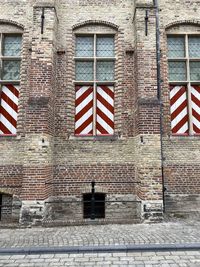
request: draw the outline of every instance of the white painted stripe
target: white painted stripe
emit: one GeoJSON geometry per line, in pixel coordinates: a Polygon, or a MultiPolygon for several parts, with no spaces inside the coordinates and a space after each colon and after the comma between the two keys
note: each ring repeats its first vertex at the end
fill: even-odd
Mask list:
{"type": "Polygon", "coordinates": [[[88,97],[83,100],[76,108],[76,114],[77,114],[90,102],[93,98],[93,93],[91,93],[88,97]]]}
{"type": "Polygon", "coordinates": [[[197,127],[200,129],[200,121],[198,121],[193,115],[193,122],[196,126],[197,127]]]}
{"type": "Polygon", "coordinates": [[[186,93],[184,93],[171,107],[171,114],[186,100],[186,93]]]}
{"type": "Polygon", "coordinates": [[[114,101],[105,91],[100,88],[102,87],[97,87],[97,92],[109,103],[112,107],[114,105],[114,101]]]}
{"type": "Polygon", "coordinates": [[[177,132],[177,133],[182,134],[186,133],[187,130],[188,132],[188,122],[186,122],[177,132]]]}
{"type": "Polygon", "coordinates": [[[200,116],[200,107],[196,105],[197,104],[192,101],[192,107],[200,116]]]}
{"type": "Polygon", "coordinates": [[[91,108],[87,111],[89,112],[86,112],[77,122],[76,120],[75,127],[76,129],[84,123],[93,113],[93,109],[91,108]]]}
{"type": "Polygon", "coordinates": [[[17,106],[18,104],[18,99],[7,87],[3,86],[2,88],[2,92],[4,92],[17,106]]]}
{"type": "Polygon", "coordinates": [[[91,87],[89,86],[84,86],[82,87],[78,90],[76,92],[76,99],[77,99],[83,94],[91,87]]]}
{"type": "Polygon", "coordinates": [[[5,127],[13,134],[17,133],[16,132],[16,128],[2,115],[4,114],[1,114],[0,119],[0,120],[2,123],[2,125],[3,123],[5,127]]]}
{"type": "Polygon", "coordinates": [[[183,86],[176,86],[171,90],[170,91],[170,98],[171,100],[174,96],[183,86]]]}
{"type": "Polygon", "coordinates": [[[2,98],[1,102],[1,106],[14,118],[17,122],[17,112],[16,114],[15,110],[13,110],[2,98]]]}
{"type": "Polygon", "coordinates": [[[97,106],[106,116],[110,118],[111,121],[114,121],[114,115],[101,103],[98,99],[97,102],[97,106]]]}
{"type": "Polygon", "coordinates": [[[186,114],[187,116],[187,107],[186,107],[182,110],[183,111],[179,113],[171,122],[172,128],[174,128],[185,116],[186,114]]]}
{"type": "Polygon", "coordinates": [[[93,123],[92,122],[79,134],[89,134],[91,131],[93,127],[93,123]]]}
{"type": "Polygon", "coordinates": [[[113,129],[103,120],[101,118],[98,114],[97,116],[97,121],[109,134],[113,134],[114,133],[114,129],[113,129]]]}
{"type": "Polygon", "coordinates": [[[195,88],[191,87],[191,91],[194,96],[200,101],[200,93],[198,93],[198,92],[195,88]]]}

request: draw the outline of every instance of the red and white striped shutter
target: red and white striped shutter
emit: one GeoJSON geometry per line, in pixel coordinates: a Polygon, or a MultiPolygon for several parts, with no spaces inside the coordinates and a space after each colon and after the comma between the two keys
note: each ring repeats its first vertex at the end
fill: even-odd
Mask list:
{"type": "Polygon", "coordinates": [[[92,135],[93,133],[93,86],[76,86],[76,91],[75,110],[75,134],[78,135],[92,135]]]}
{"type": "Polygon", "coordinates": [[[173,134],[188,134],[189,132],[188,117],[187,98],[186,87],[184,86],[170,86],[170,103],[171,109],[170,107],[171,115],[171,129],[173,134]]]}
{"type": "Polygon", "coordinates": [[[100,135],[105,134],[110,135],[114,134],[114,87],[112,86],[105,86],[101,85],[103,86],[97,86],[97,116],[96,123],[97,135],[100,135]]]}
{"type": "Polygon", "coordinates": [[[196,134],[200,134],[200,86],[196,86],[195,85],[191,86],[191,92],[192,108],[192,116],[193,132],[196,134]]]}
{"type": "Polygon", "coordinates": [[[2,90],[0,98],[0,134],[16,134],[17,120],[18,106],[19,90],[19,86],[8,84],[9,85],[4,85],[2,86],[2,90]]]}

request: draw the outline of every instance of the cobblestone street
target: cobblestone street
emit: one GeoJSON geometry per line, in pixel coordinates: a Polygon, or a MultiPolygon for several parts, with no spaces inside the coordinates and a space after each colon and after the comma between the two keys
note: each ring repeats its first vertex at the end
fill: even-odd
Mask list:
{"type": "Polygon", "coordinates": [[[171,223],[154,224],[150,225],[146,224],[114,225],[98,225],[78,226],[46,228],[39,227],[20,229],[0,229],[0,248],[41,247],[73,246],[114,245],[143,244],[166,244],[195,243],[200,242],[200,223],[198,222],[185,223],[181,222],[175,223],[171,223]]]}
{"type": "Polygon", "coordinates": [[[200,267],[200,222],[178,222],[174,223],[170,222],[166,223],[149,225],[142,224],[128,225],[98,225],[44,228],[38,227],[19,229],[0,229],[0,267],[46,267],[69,266],[114,266],[157,267],[200,267]],[[162,246],[167,245],[185,246],[197,246],[197,249],[178,249],[174,248],[163,251],[162,246]],[[72,250],[78,247],[81,248],[89,247],[91,251],[86,253],[80,251],[76,253],[72,250]],[[123,246],[131,247],[138,246],[137,250],[133,251],[129,250],[125,251],[123,246]],[[46,252],[41,250],[48,249],[55,249],[55,251],[44,253],[46,252]],[[70,249],[71,252],[58,251],[63,248],[70,249]],[[100,248],[103,247],[102,251],[92,251],[93,248],[100,248]],[[153,244],[157,246],[157,250],[149,249],[153,244]],[[113,247],[116,251],[105,251],[109,247],[113,247]],[[146,251],[140,250],[140,246],[146,246],[146,251]],[[31,249],[29,252],[23,251],[27,249],[31,249]],[[38,249],[34,253],[33,249],[38,249]],[[4,252],[7,248],[8,253],[4,252]]]}
{"type": "Polygon", "coordinates": [[[200,267],[200,251],[192,251],[188,252],[182,251],[175,252],[150,252],[114,253],[97,253],[75,254],[63,254],[29,255],[22,255],[4,256],[0,256],[0,267],[43,267],[80,266],[85,266],[83,267],[92,266],[100,266],[105,267],[110,266],[115,267],[119,266],[124,267],[126,266],[149,267],[200,267]]]}

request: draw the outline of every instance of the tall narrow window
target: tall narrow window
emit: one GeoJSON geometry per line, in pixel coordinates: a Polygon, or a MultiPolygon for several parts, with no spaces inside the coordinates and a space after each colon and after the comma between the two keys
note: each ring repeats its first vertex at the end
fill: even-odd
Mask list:
{"type": "Polygon", "coordinates": [[[114,36],[107,35],[107,36],[98,35],[94,34],[95,35],[83,36],[77,36],[76,39],[75,68],[75,80],[76,78],[75,94],[76,98],[75,103],[75,135],[114,135],[114,75],[115,59],[114,40],[114,36]]]}
{"type": "Polygon", "coordinates": [[[21,35],[7,34],[0,34],[0,135],[9,135],[16,134],[17,122],[18,105],[19,91],[20,73],[21,53],[21,45],[22,39],[21,35]]]}
{"type": "Polygon", "coordinates": [[[191,135],[200,134],[200,36],[185,34],[187,35],[176,35],[168,36],[168,63],[169,71],[170,93],[171,117],[171,126],[172,134],[185,135],[191,135]]]}

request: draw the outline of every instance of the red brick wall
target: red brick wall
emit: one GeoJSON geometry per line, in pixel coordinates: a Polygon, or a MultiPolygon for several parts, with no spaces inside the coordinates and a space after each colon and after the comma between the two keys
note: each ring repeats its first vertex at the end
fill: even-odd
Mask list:
{"type": "Polygon", "coordinates": [[[104,188],[104,191],[109,194],[129,194],[127,193],[135,194],[135,167],[131,164],[100,164],[78,165],[75,163],[68,165],[69,164],[55,166],[54,173],[54,194],[58,196],[76,195],[80,197],[82,193],[85,186],[89,186],[91,191],[91,181],[95,181],[97,186],[104,188]]]}

